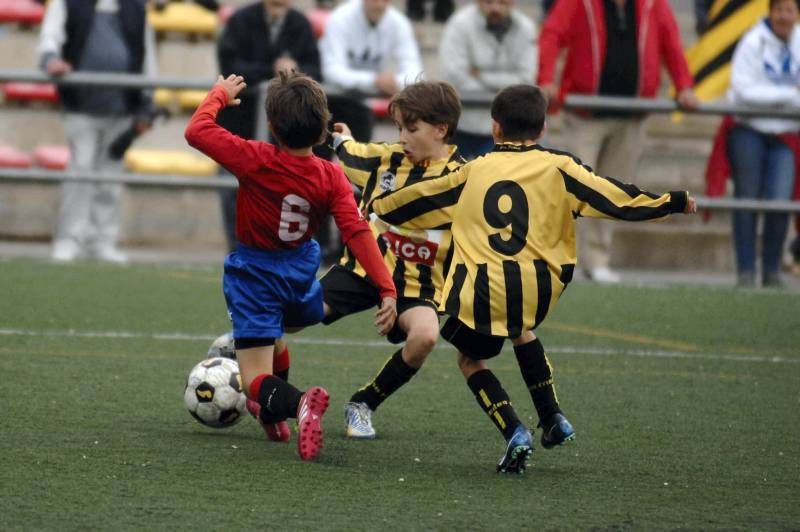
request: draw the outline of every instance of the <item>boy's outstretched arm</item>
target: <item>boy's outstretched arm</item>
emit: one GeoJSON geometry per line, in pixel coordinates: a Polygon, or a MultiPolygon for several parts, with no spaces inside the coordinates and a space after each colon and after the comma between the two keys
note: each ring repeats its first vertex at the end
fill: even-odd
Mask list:
{"type": "Polygon", "coordinates": [[[346,123],[338,122],[333,124],[332,133],[333,139],[332,146],[339,160],[339,163],[348,179],[355,185],[362,189],[366,187],[375,170],[380,166],[384,157],[390,156],[390,151],[386,143],[365,143],[356,141],[346,123]]]}
{"type": "Polygon", "coordinates": [[[220,75],[215,84],[192,116],[185,130],[185,138],[190,145],[208,156],[229,170],[237,176],[247,170],[241,167],[244,159],[238,150],[249,149],[247,141],[231,133],[216,123],[216,119],[220,110],[226,106],[238,106],[241,102],[237,95],[247,86],[242,76],[231,75],[226,78],[220,75]]]}
{"type": "Polygon", "coordinates": [[[657,194],[642,190],[633,184],[621,182],[613,178],[599,176],[586,167],[571,159],[558,169],[562,176],[564,185],[572,203],[572,211],[585,217],[606,218],[635,221],[653,220],[677,213],[684,213],[688,214],[696,212],[696,202],[687,191],[674,191],[661,194],[657,194]]]}
{"type": "Polygon", "coordinates": [[[421,229],[444,228],[450,225],[454,209],[457,204],[467,178],[470,165],[468,164],[456,171],[440,177],[426,179],[380,195],[367,205],[366,209],[368,213],[373,212],[386,222],[393,225],[414,229],[421,229]]]}

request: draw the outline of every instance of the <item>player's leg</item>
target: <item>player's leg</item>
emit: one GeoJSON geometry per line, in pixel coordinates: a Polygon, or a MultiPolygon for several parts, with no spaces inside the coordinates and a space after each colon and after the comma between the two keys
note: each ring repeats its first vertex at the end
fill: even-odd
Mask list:
{"type": "MultiPolygon", "coordinates": [[[[264,427],[282,422],[291,417],[298,417],[298,450],[302,459],[308,460],[317,456],[322,446],[321,418],[327,408],[329,399],[327,391],[319,387],[311,388],[304,393],[282,379],[272,374],[274,345],[260,345],[256,347],[245,347],[251,345],[251,339],[237,339],[237,356],[244,385],[249,399],[256,401],[260,405],[259,419],[264,427]]],[[[274,342],[274,339],[259,339],[259,343],[265,341],[274,342]]]]}
{"type": "Polygon", "coordinates": [[[402,335],[394,335],[398,339],[405,335],[405,346],[392,354],[372,380],[353,394],[345,407],[346,433],[348,437],[359,439],[373,439],[376,434],[371,420],[372,414],[380,404],[413,378],[421,367],[435,346],[438,335],[438,315],[432,305],[422,300],[402,300],[398,303],[399,313],[396,327],[402,331],[402,335]]]}
{"type": "Polygon", "coordinates": [[[299,430],[298,450],[302,459],[312,459],[320,452],[322,445],[321,418],[328,406],[328,394],[323,388],[315,387],[303,393],[289,383],[273,374],[274,340],[284,334],[284,320],[295,320],[300,326],[320,320],[322,315],[322,290],[314,276],[319,263],[319,250],[315,242],[311,241],[296,250],[294,254],[283,254],[277,258],[267,252],[241,246],[225,260],[223,289],[233,325],[235,347],[247,395],[260,405],[259,418],[262,424],[273,424],[291,417],[297,417],[299,430]],[[314,280],[309,286],[308,278],[314,280]]]}
{"type": "Polygon", "coordinates": [[[541,442],[544,448],[548,449],[574,439],[575,435],[574,429],[561,410],[558,402],[553,379],[553,371],[540,340],[535,335],[532,331],[526,331],[520,336],[512,340],[517,361],[524,381],[530,393],[539,418],[539,426],[543,431],[541,442]]]}
{"type": "Polygon", "coordinates": [[[486,360],[499,354],[505,338],[484,335],[473,330],[454,318],[448,318],[441,330],[442,336],[459,350],[458,357],[458,365],[478,403],[506,441],[506,450],[497,465],[497,472],[506,472],[523,473],[533,449],[533,442],[530,433],[517,416],[507,393],[495,375],[487,366],[486,360]]]}
{"type": "MultiPolygon", "coordinates": [[[[85,250],[90,233],[91,225],[90,219],[91,203],[96,184],[64,181],[60,187],[60,198],[53,241],[52,258],[57,261],[71,261],[80,257],[85,250]]],[[[92,117],[79,113],[65,113],[64,118],[64,130],[69,142],[71,151],[70,170],[79,173],[95,171],[94,162],[96,160],[99,143],[99,132],[92,117]]]]}
{"type": "MultiPolygon", "coordinates": [[[[261,405],[255,400],[248,398],[246,402],[246,406],[251,415],[259,421],[269,441],[288,442],[291,437],[291,430],[285,419],[281,420],[276,420],[272,423],[266,423],[261,420],[261,405]]],[[[283,338],[275,339],[273,351],[272,374],[281,379],[288,382],[290,359],[288,347],[283,338]]]]}

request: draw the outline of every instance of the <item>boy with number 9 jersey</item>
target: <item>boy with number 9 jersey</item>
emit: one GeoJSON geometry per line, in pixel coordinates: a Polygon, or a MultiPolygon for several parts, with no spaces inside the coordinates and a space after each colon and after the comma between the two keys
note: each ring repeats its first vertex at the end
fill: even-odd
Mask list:
{"type": "Polygon", "coordinates": [[[440,335],[458,349],[458,365],[478,402],[507,441],[506,449],[497,466],[498,471],[522,473],[533,448],[531,435],[516,415],[506,392],[485,361],[499,354],[506,338],[511,338],[522,377],[528,387],[543,427],[542,444],[548,449],[575,434],[558,407],[550,368],[541,343],[532,331],[545,319],[570,281],[576,264],[575,221],[584,216],[635,221],[661,218],[679,212],[692,213],[696,209],[694,201],[684,190],[660,195],[640,190],[636,186],[599,176],[568,153],[544,149],[536,143],[543,130],[547,103],[540,89],[530,85],[513,85],[503,90],[494,98],[491,109],[493,136],[497,143],[490,153],[445,176],[409,185],[375,199],[368,208],[388,223],[416,230],[451,223],[454,256],[445,280],[440,308],[448,316],[440,335]]]}

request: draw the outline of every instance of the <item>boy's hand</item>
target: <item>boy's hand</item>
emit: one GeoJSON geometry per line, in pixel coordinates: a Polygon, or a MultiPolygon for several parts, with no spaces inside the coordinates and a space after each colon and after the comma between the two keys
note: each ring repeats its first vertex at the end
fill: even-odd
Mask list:
{"type": "Polygon", "coordinates": [[[247,86],[242,76],[232,74],[225,78],[221,75],[219,75],[215,84],[215,88],[217,86],[224,88],[228,96],[227,106],[237,106],[241,104],[241,100],[237,96],[247,86]]]}
{"type": "Polygon", "coordinates": [[[395,323],[397,316],[396,303],[396,299],[392,297],[384,297],[381,302],[381,306],[376,313],[375,325],[379,335],[384,336],[390,332],[395,323]]]}
{"type": "Polygon", "coordinates": [[[687,196],[687,201],[686,206],[684,212],[685,214],[689,214],[696,213],[697,209],[696,202],[694,198],[690,196],[687,196]]]}
{"type": "Polygon", "coordinates": [[[351,131],[346,123],[338,122],[333,124],[333,129],[332,133],[334,137],[341,136],[352,137],[351,131]]]}

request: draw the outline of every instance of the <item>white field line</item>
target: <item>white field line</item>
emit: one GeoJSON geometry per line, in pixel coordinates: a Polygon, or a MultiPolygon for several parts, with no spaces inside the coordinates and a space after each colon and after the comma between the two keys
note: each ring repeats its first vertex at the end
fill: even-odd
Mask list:
{"type": "MultiPolygon", "coordinates": [[[[546,350],[553,353],[598,355],[603,356],[627,356],[632,357],[717,360],[746,362],[799,364],[800,359],[789,358],[782,356],[687,352],[671,350],[639,349],[570,346],[566,345],[550,345],[546,350]]],[[[29,336],[75,338],[144,339],[163,341],[213,341],[219,335],[206,335],[175,332],[163,333],[149,333],[124,331],[39,330],[0,328],[0,336],[29,336]]],[[[306,338],[289,335],[289,341],[296,344],[340,346],[381,347],[387,345],[385,340],[359,340],[333,337],[319,338],[306,338]]],[[[454,349],[445,342],[439,342],[436,349],[454,349]]],[[[503,350],[511,351],[510,343],[503,350]]]]}

